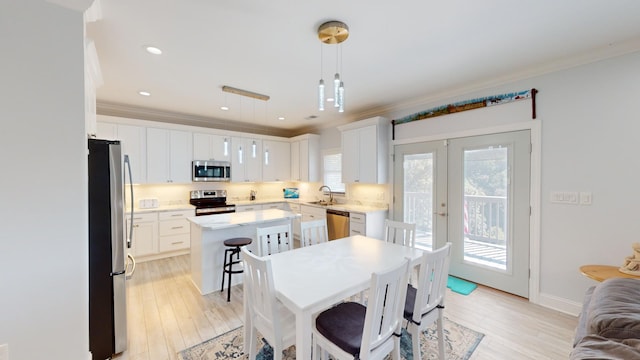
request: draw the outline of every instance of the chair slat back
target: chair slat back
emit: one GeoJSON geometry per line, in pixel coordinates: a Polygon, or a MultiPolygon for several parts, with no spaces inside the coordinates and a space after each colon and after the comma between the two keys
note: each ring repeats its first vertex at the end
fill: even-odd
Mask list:
{"type": "Polygon", "coordinates": [[[301,246],[304,247],[317,244],[328,241],[328,232],[326,219],[321,219],[317,220],[307,221],[300,223],[301,229],[301,246]]]}
{"type": "Polygon", "coordinates": [[[409,260],[405,259],[401,265],[390,269],[386,271],[372,274],[364,325],[362,343],[360,358],[369,358],[364,354],[368,354],[379,345],[387,341],[396,332],[400,334],[404,308],[409,269],[409,260]]]}
{"type": "Polygon", "coordinates": [[[265,256],[290,250],[293,248],[293,241],[291,229],[291,224],[285,224],[268,227],[257,228],[257,238],[259,249],[259,256],[265,256]]]}
{"type": "Polygon", "coordinates": [[[413,223],[407,223],[385,219],[385,241],[410,247],[415,248],[415,239],[416,225],[413,223]]]}
{"type": "Polygon", "coordinates": [[[449,242],[444,246],[431,252],[425,251],[421,259],[420,270],[418,277],[418,284],[413,314],[413,321],[419,324],[423,313],[427,313],[439,305],[443,305],[446,288],[449,269],[451,250],[451,243],[449,242]]]}

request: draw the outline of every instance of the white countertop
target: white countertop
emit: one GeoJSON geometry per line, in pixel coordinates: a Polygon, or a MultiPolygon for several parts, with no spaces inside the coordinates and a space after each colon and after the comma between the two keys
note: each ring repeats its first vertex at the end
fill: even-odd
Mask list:
{"type": "Polygon", "coordinates": [[[286,211],[275,209],[270,209],[268,210],[263,210],[233,213],[210,215],[186,218],[188,221],[206,230],[213,230],[222,229],[246,225],[263,223],[275,220],[292,219],[300,216],[301,215],[286,211]]]}
{"type": "MultiPolygon", "coordinates": [[[[180,204],[178,205],[166,205],[160,206],[156,208],[142,208],[134,207],[134,213],[138,213],[138,214],[142,213],[155,212],[178,211],[183,210],[191,210],[195,211],[195,206],[188,204],[180,204]]],[[[130,213],[130,207],[126,207],[125,210],[126,213],[130,213]]]]}
{"type": "Polygon", "coordinates": [[[347,203],[339,203],[327,206],[310,203],[317,200],[307,199],[275,198],[277,199],[267,199],[245,200],[228,200],[227,203],[234,204],[237,206],[257,204],[258,205],[271,203],[284,202],[292,203],[316,207],[320,208],[329,209],[352,212],[368,213],[380,211],[387,211],[388,209],[384,207],[347,203]]]}

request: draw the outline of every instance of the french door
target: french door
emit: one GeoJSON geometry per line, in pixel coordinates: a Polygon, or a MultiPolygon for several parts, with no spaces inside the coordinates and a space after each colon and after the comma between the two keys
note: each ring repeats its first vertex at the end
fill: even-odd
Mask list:
{"type": "Polygon", "coordinates": [[[530,130],[395,146],[394,185],[394,212],[396,220],[416,223],[416,246],[426,249],[440,248],[448,241],[453,243],[450,274],[524,297],[528,297],[529,279],[530,153],[530,130]]]}

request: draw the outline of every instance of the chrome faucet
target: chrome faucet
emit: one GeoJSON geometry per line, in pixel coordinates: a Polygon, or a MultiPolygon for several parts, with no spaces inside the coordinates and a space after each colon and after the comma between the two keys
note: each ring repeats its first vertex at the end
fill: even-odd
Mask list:
{"type": "Polygon", "coordinates": [[[329,186],[325,185],[324,185],[320,187],[318,191],[322,191],[324,187],[325,188],[328,189],[329,193],[329,199],[328,203],[333,203],[333,196],[332,191],[329,186]]]}

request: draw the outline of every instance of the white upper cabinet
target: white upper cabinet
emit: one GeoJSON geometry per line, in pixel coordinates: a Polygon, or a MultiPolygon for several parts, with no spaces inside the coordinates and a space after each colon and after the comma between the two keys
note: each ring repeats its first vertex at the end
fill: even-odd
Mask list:
{"type": "Polygon", "coordinates": [[[102,122],[97,122],[97,138],[111,140],[120,140],[122,148],[122,155],[128,155],[130,160],[133,183],[140,184],[146,183],[146,128],[139,126],[127,125],[102,122]]]}
{"type": "Polygon", "coordinates": [[[231,137],[219,135],[199,133],[193,133],[193,155],[192,160],[206,160],[227,161],[231,161],[231,137]]]}
{"type": "Polygon", "coordinates": [[[291,159],[291,180],[295,181],[314,182],[320,181],[320,162],[319,139],[319,135],[309,134],[305,134],[291,139],[290,147],[291,159]]]}
{"type": "Polygon", "coordinates": [[[147,183],[184,183],[191,182],[191,163],[193,151],[192,140],[192,136],[190,132],[152,128],[147,128],[147,183]]]}
{"type": "Polygon", "coordinates": [[[364,183],[381,184],[385,183],[387,179],[389,131],[390,127],[389,121],[381,117],[378,117],[370,119],[364,120],[338,127],[342,132],[342,179],[344,183],[364,183]]]}
{"type": "Polygon", "coordinates": [[[255,182],[262,181],[262,161],[263,157],[262,152],[262,139],[250,138],[232,137],[231,141],[232,147],[231,160],[232,158],[231,179],[232,182],[255,182]]]}
{"type": "Polygon", "coordinates": [[[290,153],[290,143],[285,141],[263,140],[263,156],[262,167],[263,171],[262,176],[262,181],[287,181],[291,178],[290,153]]]}

